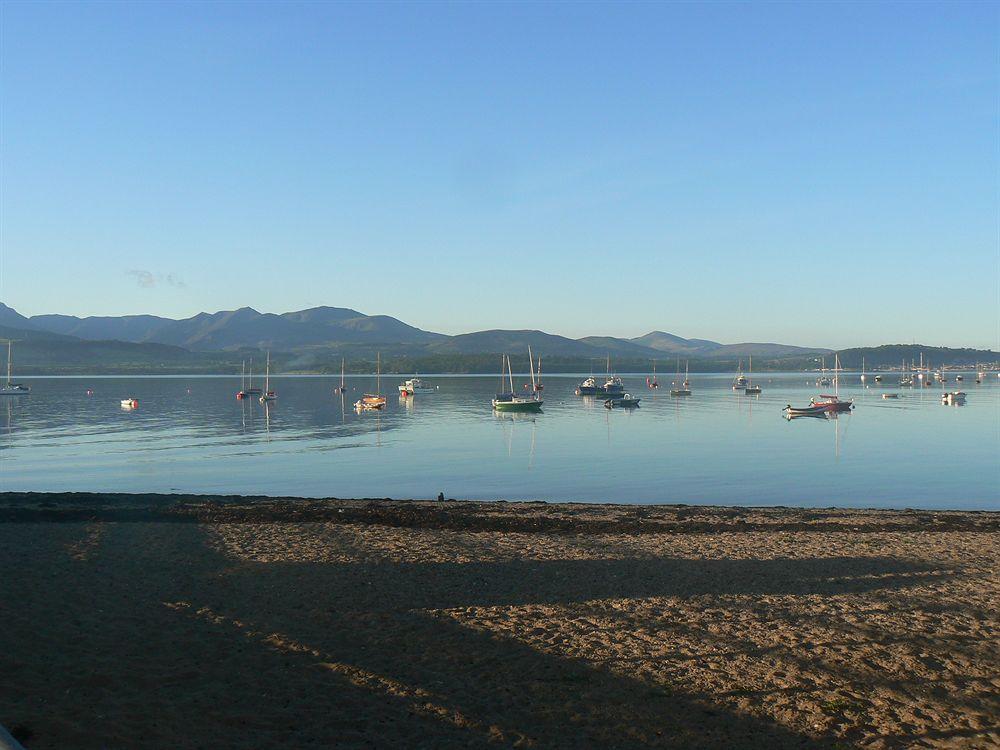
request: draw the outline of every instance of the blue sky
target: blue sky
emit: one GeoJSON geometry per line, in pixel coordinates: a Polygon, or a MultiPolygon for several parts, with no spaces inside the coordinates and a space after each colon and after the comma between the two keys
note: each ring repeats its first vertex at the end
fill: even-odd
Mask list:
{"type": "Polygon", "coordinates": [[[185,3],[19,3],[0,3],[0,210],[0,299],[23,313],[120,314],[147,312],[175,317],[242,306],[277,312],[325,304],[387,314],[445,334],[487,328],[537,328],[567,335],[639,335],[653,329],[730,342],[763,340],[829,346],[899,342],[997,347],[1000,336],[1000,257],[998,227],[1000,3],[819,4],[185,3]]]}

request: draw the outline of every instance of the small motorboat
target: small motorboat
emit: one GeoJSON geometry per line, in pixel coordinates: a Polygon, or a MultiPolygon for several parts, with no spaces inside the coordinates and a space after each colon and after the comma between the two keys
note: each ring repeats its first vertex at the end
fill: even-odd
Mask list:
{"type": "Polygon", "coordinates": [[[605,400],[604,404],[605,408],[611,409],[614,408],[635,408],[639,406],[641,399],[626,392],[621,395],[605,400]]]}
{"type": "Polygon", "coordinates": [[[689,396],[693,393],[689,388],[685,387],[670,389],[670,395],[677,397],[689,396]]]}
{"type": "Polygon", "coordinates": [[[758,395],[762,393],[762,388],[758,385],[750,385],[743,390],[746,395],[758,395]]]}
{"type": "Polygon", "coordinates": [[[959,391],[947,392],[941,394],[942,403],[946,405],[964,405],[966,398],[966,393],[959,391]]]}
{"type": "Polygon", "coordinates": [[[877,383],[881,383],[883,379],[883,375],[876,375],[873,380],[877,383]]]}
{"type": "Polygon", "coordinates": [[[841,401],[837,395],[822,394],[810,400],[813,406],[820,407],[825,411],[830,412],[845,412],[850,411],[853,407],[853,400],[841,401]]]}
{"type": "Polygon", "coordinates": [[[127,397],[129,398],[122,399],[120,403],[122,409],[129,410],[135,409],[138,407],[139,403],[137,399],[133,397],[127,397]]]}
{"type": "Polygon", "coordinates": [[[434,393],[437,388],[425,385],[420,378],[415,377],[408,379],[398,386],[399,394],[406,396],[411,396],[417,393],[434,393]]]}
{"type": "Polygon", "coordinates": [[[827,410],[825,407],[813,404],[813,405],[802,407],[794,407],[789,404],[782,410],[787,417],[810,416],[822,416],[826,414],[827,410]]]}
{"type": "Polygon", "coordinates": [[[962,375],[956,375],[956,380],[957,382],[961,382],[964,381],[964,376],[962,375]]]}
{"type": "Polygon", "coordinates": [[[898,395],[900,394],[896,393],[887,392],[882,394],[882,398],[885,399],[896,399],[900,396],[898,395]]]}

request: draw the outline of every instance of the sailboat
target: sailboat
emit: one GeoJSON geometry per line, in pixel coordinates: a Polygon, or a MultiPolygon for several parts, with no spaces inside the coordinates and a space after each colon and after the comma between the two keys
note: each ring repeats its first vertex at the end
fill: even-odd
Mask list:
{"type": "Polygon", "coordinates": [[[381,394],[380,383],[380,353],[377,354],[376,383],[376,391],[373,395],[368,393],[363,394],[362,398],[355,402],[355,408],[360,411],[367,410],[382,410],[386,405],[387,401],[386,397],[381,394]]]}
{"type": "Polygon", "coordinates": [[[245,399],[251,394],[248,393],[246,379],[246,360],[241,360],[241,389],[237,392],[236,397],[239,401],[245,399]]]}
{"type": "Polygon", "coordinates": [[[340,384],[339,386],[335,387],[333,392],[336,394],[342,394],[346,393],[345,376],[345,361],[342,357],[342,362],[340,384]]]}
{"type": "Polygon", "coordinates": [[[543,400],[535,389],[536,383],[533,358],[529,346],[529,368],[531,373],[532,391],[531,396],[520,396],[515,394],[510,360],[507,355],[503,355],[500,385],[501,391],[496,394],[492,401],[493,410],[500,412],[537,412],[541,411],[543,400]],[[504,391],[504,380],[505,368],[510,391],[504,391]]]}
{"type": "Polygon", "coordinates": [[[835,394],[822,394],[811,399],[812,406],[821,407],[827,412],[843,412],[850,411],[853,407],[853,400],[843,401],[839,400],[839,373],[841,370],[839,360],[839,355],[835,355],[835,363],[833,383],[835,387],[835,394]]]}
{"type": "Polygon", "coordinates": [[[743,392],[747,395],[759,395],[762,391],[760,385],[754,385],[752,381],[752,354],[749,357],[749,363],[747,384],[743,392]]]}
{"type": "Polygon", "coordinates": [[[737,373],[732,384],[732,389],[735,391],[744,390],[747,384],[747,380],[742,369],[742,361],[740,359],[737,373]]]}
{"type": "Polygon", "coordinates": [[[270,389],[269,384],[269,350],[267,354],[265,384],[264,389],[259,398],[260,403],[265,403],[276,399],[276,393],[270,389]]]}
{"type": "Polygon", "coordinates": [[[824,356],[821,360],[821,374],[819,378],[817,378],[816,383],[817,386],[826,386],[831,384],[830,379],[826,375],[825,360],[824,356]]]}
{"type": "Polygon", "coordinates": [[[659,389],[659,384],[656,377],[656,364],[655,359],[652,363],[652,378],[647,377],[647,386],[651,389],[659,389]]]}
{"type": "Polygon", "coordinates": [[[6,384],[0,387],[0,396],[8,396],[27,395],[30,391],[30,387],[24,384],[12,382],[12,341],[8,338],[7,375],[6,384]]]}
{"type": "Polygon", "coordinates": [[[542,364],[541,363],[541,355],[538,359],[537,370],[537,381],[534,386],[534,391],[539,392],[543,390],[544,386],[541,381],[542,364]]]}
{"type": "Polygon", "coordinates": [[[251,356],[249,361],[248,378],[247,386],[241,391],[242,395],[237,394],[237,398],[244,398],[255,395],[259,396],[262,392],[260,388],[254,388],[252,380],[253,372],[253,360],[251,356]]]}
{"type": "MultiPolygon", "coordinates": [[[[670,396],[689,396],[693,392],[689,389],[688,370],[688,364],[686,360],[685,378],[680,387],[672,389],[670,392],[670,396]]],[[[679,378],[679,359],[678,361],[678,380],[679,378]]]]}

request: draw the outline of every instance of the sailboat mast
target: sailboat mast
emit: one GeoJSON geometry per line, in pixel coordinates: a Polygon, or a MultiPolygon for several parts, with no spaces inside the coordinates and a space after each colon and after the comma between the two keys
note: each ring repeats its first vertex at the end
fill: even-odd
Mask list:
{"type": "Polygon", "coordinates": [[[11,362],[12,354],[12,341],[8,338],[8,350],[7,373],[7,383],[10,384],[12,377],[12,366],[11,362]]]}
{"type": "Polygon", "coordinates": [[[510,360],[508,356],[510,355],[506,356],[507,362],[507,367],[509,379],[510,387],[511,394],[515,394],[514,386],[512,376],[512,369],[510,360]]]}
{"type": "Polygon", "coordinates": [[[251,391],[253,387],[252,382],[253,363],[253,359],[251,356],[250,360],[249,369],[249,387],[251,391]]]}
{"type": "Polygon", "coordinates": [[[341,383],[340,381],[341,389],[343,389],[345,385],[345,360],[346,359],[342,358],[341,383]]]}
{"type": "Polygon", "coordinates": [[[532,392],[535,392],[536,388],[536,383],[534,371],[534,363],[530,345],[528,346],[529,353],[529,368],[532,388],[532,392]]]}
{"type": "Polygon", "coordinates": [[[269,349],[267,353],[266,364],[265,387],[265,393],[269,392],[269,349]]]}
{"type": "Polygon", "coordinates": [[[377,378],[376,391],[377,395],[381,395],[380,382],[380,351],[377,354],[377,378]]]}

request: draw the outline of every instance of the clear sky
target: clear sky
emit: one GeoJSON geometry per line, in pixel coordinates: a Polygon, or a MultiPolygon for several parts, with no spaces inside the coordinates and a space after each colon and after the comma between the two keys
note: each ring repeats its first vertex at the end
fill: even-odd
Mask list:
{"type": "Polygon", "coordinates": [[[639,335],[653,329],[724,341],[766,341],[829,346],[907,342],[999,348],[1000,332],[1000,220],[998,216],[1000,3],[586,3],[24,3],[0,2],[0,255],[0,299],[25,314],[158,314],[177,317],[247,305],[273,313],[325,304],[392,315],[424,328],[449,333],[489,328],[537,328],[566,335],[639,335]]]}

